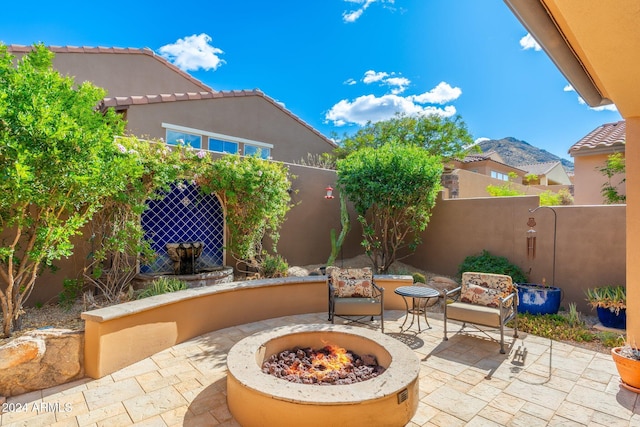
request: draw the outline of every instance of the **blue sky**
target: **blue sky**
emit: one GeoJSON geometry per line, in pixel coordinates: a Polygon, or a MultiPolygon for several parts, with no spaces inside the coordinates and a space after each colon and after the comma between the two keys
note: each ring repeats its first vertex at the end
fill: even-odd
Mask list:
{"type": "Polygon", "coordinates": [[[417,114],[461,115],[474,139],[514,137],[568,159],[568,148],[599,125],[622,119],[615,109],[594,110],[585,105],[543,51],[536,50],[535,43],[501,0],[318,0],[314,1],[214,0],[199,1],[183,0],[170,6],[146,0],[107,4],[73,0],[64,3],[38,0],[28,3],[14,2],[4,5],[0,20],[0,41],[6,44],[33,44],[149,48],[166,57],[215,90],[259,89],[325,135],[352,133],[368,120],[376,121],[392,116],[395,111],[417,114]]]}

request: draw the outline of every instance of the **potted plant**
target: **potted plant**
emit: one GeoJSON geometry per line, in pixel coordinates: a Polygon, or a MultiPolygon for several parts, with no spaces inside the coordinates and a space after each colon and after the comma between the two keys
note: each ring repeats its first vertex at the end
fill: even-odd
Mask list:
{"type": "Polygon", "coordinates": [[[557,314],[559,309],[562,298],[562,290],[558,287],[552,286],[548,286],[544,277],[541,284],[527,283],[518,283],[518,311],[522,313],[526,312],[532,314],[557,314]]]}
{"type": "Polygon", "coordinates": [[[587,301],[591,307],[596,309],[600,323],[606,327],[620,329],[626,329],[626,291],[624,286],[602,286],[604,287],[591,288],[586,290],[587,301]]]}
{"type": "Polygon", "coordinates": [[[611,353],[623,385],[624,387],[633,392],[640,393],[640,349],[633,347],[627,343],[625,346],[612,348],[611,353]]]}
{"type": "Polygon", "coordinates": [[[520,267],[510,262],[507,258],[491,254],[487,250],[483,250],[481,254],[469,256],[460,264],[458,271],[459,275],[466,271],[488,273],[505,274],[512,277],[513,282],[517,284],[518,294],[518,312],[534,314],[556,314],[559,310],[562,294],[560,288],[545,285],[547,284],[544,278],[541,284],[526,283],[528,280],[526,275],[520,267]]]}

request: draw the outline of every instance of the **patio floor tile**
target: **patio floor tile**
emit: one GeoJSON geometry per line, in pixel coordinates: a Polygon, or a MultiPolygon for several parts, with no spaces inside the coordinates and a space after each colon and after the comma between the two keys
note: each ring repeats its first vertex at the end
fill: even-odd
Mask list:
{"type": "MultiPolygon", "coordinates": [[[[385,332],[414,350],[421,363],[418,410],[408,426],[556,426],[640,426],[640,400],[637,395],[621,387],[614,363],[609,355],[522,333],[516,340],[507,334],[507,354],[500,354],[498,344],[465,328],[461,333],[459,325],[449,325],[449,341],[443,341],[443,322],[439,313],[429,313],[430,329],[401,331],[404,311],[385,311],[385,332]]],[[[239,426],[229,411],[226,401],[226,354],[236,342],[258,331],[296,323],[327,323],[326,312],[264,320],[205,334],[161,352],[98,380],[84,379],[48,389],[9,398],[7,403],[49,408],[44,411],[9,412],[0,415],[0,426],[129,426],[239,426]],[[55,410],[66,405],[67,410],[55,410]]]]}

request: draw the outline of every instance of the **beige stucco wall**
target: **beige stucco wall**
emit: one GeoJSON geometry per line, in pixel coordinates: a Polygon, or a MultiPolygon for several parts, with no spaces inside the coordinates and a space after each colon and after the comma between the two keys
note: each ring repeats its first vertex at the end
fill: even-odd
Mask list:
{"type": "MultiPolygon", "coordinates": [[[[455,275],[458,265],[468,255],[479,253],[484,249],[507,257],[526,271],[531,270],[531,281],[538,282],[545,278],[550,285],[552,280],[553,249],[552,212],[546,208],[531,214],[527,211],[538,206],[537,196],[516,197],[438,200],[430,222],[423,236],[423,243],[415,254],[402,261],[436,274],[455,275]],[[527,259],[525,239],[526,223],[531,215],[537,223],[537,254],[534,260],[527,259]]],[[[588,311],[582,293],[586,287],[625,283],[625,205],[611,206],[579,206],[555,207],[558,217],[556,272],[556,284],[566,290],[566,302],[576,302],[583,311],[588,311]]],[[[325,264],[331,250],[329,234],[332,228],[340,232],[339,197],[328,200],[324,198],[326,185],[335,186],[335,171],[289,165],[291,174],[299,176],[292,183],[292,201],[295,205],[288,214],[282,228],[278,251],[291,265],[325,264]]],[[[38,280],[38,286],[27,303],[48,302],[62,290],[62,279],[78,277],[89,247],[82,236],[76,240],[78,247],[73,257],[55,263],[59,270],[54,273],[45,272],[38,280]]],[[[362,231],[355,214],[351,209],[352,229],[336,263],[362,253],[360,243],[362,231]]]]}
{"type": "Polygon", "coordinates": [[[128,130],[132,134],[155,139],[165,138],[167,132],[161,125],[165,123],[272,144],[271,155],[274,160],[294,163],[307,158],[308,153],[317,154],[333,150],[333,146],[322,136],[289,115],[264,97],[259,95],[245,95],[247,96],[228,97],[200,100],[165,102],[152,104],[132,105],[127,112],[128,130]]]}
{"type": "MultiPolygon", "coordinates": [[[[107,90],[109,96],[153,95],[158,94],[192,92],[206,91],[210,90],[207,86],[179,71],[175,66],[169,65],[151,51],[140,50],[136,49],[129,53],[108,53],[112,49],[107,48],[98,53],[95,49],[87,48],[86,53],[60,52],[66,48],[56,48],[53,65],[61,74],[73,77],[77,83],[88,81],[107,90]]],[[[23,53],[19,52],[12,52],[18,58],[22,57],[23,53]]],[[[84,48],[75,48],[81,52],[84,48]]]]}
{"type": "Polygon", "coordinates": [[[640,341],[640,262],[640,219],[640,116],[635,117],[626,117],[626,134],[627,138],[626,151],[627,206],[627,218],[626,222],[627,228],[626,278],[627,282],[627,341],[633,346],[637,346],[640,341]]]}
{"type": "MultiPolygon", "coordinates": [[[[574,179],[574,199],[576,204],[604,204],[604,198],[601,193],[602,185],[606,183],[607,179],[599,170],[606,166],[607,158],[611,153],[607,152],[598,154],[575,156],[574,161],[575,178],[574,179]]],[[[626,194],[626,187],[623,182],[618,187],[621,194],[626,194]]],[[[619,183],[623,176],[614,176],[611,183],[619,183]]]]}
{"type": "MultiPolygon", "coordinates": [[[[507,182],[496,179],[484,174],[472,172],[467,170],[458,169],[453,172],[458,176],[459,193],[456,198],[490,197],[490,196],[486,189],[488,185],[499,186],[507,184],[507,182]]],[[[531,186],[523,185],[517,182],[512,182],[511,187],[526,194],[536,195],[546,191],[531,186]]]]}
{"type": "MultiPolygon", "coordinates": [[[[533,213],[528,211],[537,207],[537,197],[523,196],[519,197],[440,200],[437,204],[430,223],[423,236],[424,243],[406,262],[425,270],[447,275],[456,275],[459,264],[469,255],[479,254],[484,249],[496,255],[504,256],[530,274],[530,283],[540,283],[544,277],[550,286],[553,282],[553,211],[544,207],[533,213]],[[527,258],[526,241],[527,221],[532,216],[536,223],[536,258],[527,258]]],[[[567,309],[569,302],[575,302],[582,312],[591,312],[583,297],[585,288],[614,284],[625,285],[625,219],[626,207],[622,205],[603,206],[561,206],[553,207],[557,214],[556,255],[555,285],[562,288],[565,294],[562,305],[567,309]]]]}
{"type": "MultiPolygon", "coordinates": [[[[308,313],[327,312],[328,306],[326,278],[322,276],[311,276],[261,280],[238,283],[230,283],[170,293],[83,313],[82,317],[85,321],[85,374],[93,378],[100,378],[113,372],[181,342],[208,332],[227,327],[283,316],[308,313]]],[[[412,284],[412,276],[375,276],[376,283],[385,289],[384,294],[385,310],[405,310],[403,299],[394,293],[395,288],[412,284]]]]}

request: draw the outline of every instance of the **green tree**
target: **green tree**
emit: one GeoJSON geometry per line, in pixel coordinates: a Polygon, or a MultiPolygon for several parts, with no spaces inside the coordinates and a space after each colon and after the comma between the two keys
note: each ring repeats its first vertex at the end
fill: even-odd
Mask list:
{"type": "Polygon", "coordinates": [[[151,248],[149,242],[144,239],[144,231],[141,225],[141,215],[147,207],[147,201],[160,199],[166,195],[172,183],[185,179],[191,179],[194,166],[207,161],[208,157],[202,152],[197,153],[188,147],[180,146],[170,147],[161,142],[152,143],[131,136],[117,138],[117,148],[131,158],[138,169],[135,178],[129,181],[124,191],[114,195],[106,200],[103,207],[95,214],[88,226],[92,249],[83,272],[84,280],[100,290],[104,298],[111,302],[119,301],[130,295],[129,286],[131,281],[137,273],[139,263],[151,262],[156,255],[151,248]]]}
{"type": "Polygon", "coordinates": [[[621,153],[615,153],[608,156],[605,166],[599,169],[602,174],[607,178],[607,182],[603,184],[601,194],[603,195],[605,204],[609,204],[626,203],[626,195],[620,193],[618,186],[625,183],[626,179],[624,176],[626,168],[624,155],[621,153]],[[616,185],[612,181],[615,176],[622,177],[616,185]]]}
{"type": "MultiPolygon", "coordinates": [[[[369,122],[352,136],[345,137],[341,142],[335,153],[338,158],[343,158],[352,152],[365,147],[377,148],[388,143],[392,143],[412,145],[424,148],[429,155],[440,156],[444,159],[459,158],[464,157],[465,153],[473,146],[473,139],[469,133],[464,122],[460,116],[449,118],[436,115],[418,116],[409,116],[398,113],[394,118],[373,123],[369,122]]],[[[479,151],[477,147],[472,149],[479,151]]]]}
{"type": "Polygon", "coordinates": [[[76,84],[72,78],[62,76],[51,67],[53,54],[41,45],[34,46],[33,50],[16,63],[4,45],[0,45],[0,194],[0,235],[0,299],[3,315],[3,336],[11,336],[16,321],[18,327],[23,304],[30,294],[40,271],[57,259],[71,255],[73,248],[71,240],[104,203],[105,199],[124,190],[131,176],[140,173],[134,158],[118,150],[113,138],[124,131],[124,121],[110,109],[103,113],[95,108],[106,92],[88,83],[76,84]]]}
{"type": "Polygon", "coordinates": [[[291,185],[288,175],[288,170],[283,164],[265,160],[256,156],[242,157],[235,155],[225,155],[197,173],[197,180],[204,192],[218,194],[226,211],[226,222],[229,232],[226,248],[239,264],[243,263],[253,270],[260,271],[265,251],[262,246],[263,237],[268,236],[272,239],[274,249],[279,239],[279,229],[291,205],[289,192],[291,185]]]}
{"type": "Polygon", "coordinates": [[[354,204],[360,222],[363,228],[363,238],[362,245],[372,261],[376,271],[385,272],[396,261],[410,255],[402,253],[404,249],[414,250],[421,241],[419,233],[426,228],[440,188],[440,183],[443,167],[439,156],[430,155],[423,147],[393,143],[388,143],[375,148],[367,147],[357,150],[338,162],[337,169],[339,187],[354,204]]]}

